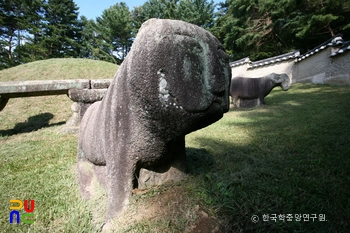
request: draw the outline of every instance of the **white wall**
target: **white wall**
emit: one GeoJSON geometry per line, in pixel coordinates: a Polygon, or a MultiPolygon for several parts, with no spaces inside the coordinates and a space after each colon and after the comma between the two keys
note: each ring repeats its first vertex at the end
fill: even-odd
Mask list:
{"type": "Polygon", "coordinates": [[[324,46],[324,48],[308,54],[304,56],[300,56],[300,54],[295,53],[295,57],[289,56],[291,53],[284,55],[278,56],[284,58],[277,62],[274,58],[265,59],[260,62],[247,62],[241,65],[231,66],[232,70],[232,77],[240,76],[243,77],[256,78],[264,76],[271,73],[286,73],[290,78],[292,83],[300,82],[320,84],[341,85],[350,85],[350,54],[349,50],[335,56],[331,56],[335,51],[339,51],[339,47],[324,46]],[[271,62],[271,60],[275,60],[275,62],[271,62]],[[266,60],[270,62],[263,62],[266,60]]]}

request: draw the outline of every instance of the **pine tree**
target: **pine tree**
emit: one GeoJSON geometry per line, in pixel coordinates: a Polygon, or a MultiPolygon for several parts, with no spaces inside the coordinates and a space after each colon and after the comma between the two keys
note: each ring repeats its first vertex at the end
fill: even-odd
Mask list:
{"type": "Polygon", "coordinates": [[[0,67],[4,68],[13,66],[19,63],[17,62],[14,53],[15,47],[21,45],[22,36],[22,32],[25,25],[24,21],[24,17],[22,8],[23,8],[22,0],[17,1],[11,0],[4,0],[0,2],[0,17],[2,21],[0,28],[1,37],[0,41],[1,45],[1,56],[0,67]]]}
{"type": "Polygon", "coordinates": [[[42,44],[43,31],[44,31],[43,27],[45,0],[25,0],[25,22],[26,26],[24,40],[25,38],[25,43],[16,49],[16,52],[21,54],[21,60],[20,58],[21,63],[25,62],[24,63],[42,59],[46,58],[45,57],[46,51],[42,44]]]}
{"type": "Polygon", "coordinates": [[[112,45],[112,51],[109,52],[116,57],[117,63],[121,63],[123,61],[130,49],[132,44],[134,35],[133,34],[134,31],[132,21],[131,14],[128,7],[123,1],[122,3],[118,3],[108,9],[104,10],[102,16],[97,18],[97,25],[99,34],[103,35],[104,39],[107,43],[112,45]]]}
{"type": "Polygon", "coordinates": [[[180,1],[177,7],[176,14],[176,18],[190,23],[195,24],[204,28],[209,29],[214,25],[214,15],[215,5],[213,1],[207,2],[209,1],[203,0],[180,0],[180,1]]]}
{"type": "Polygon", "coordinates": [[[138,29],[142,23],[151,18],[170,19],[176,19],[195,24],[204,28],[209,29],[214,26],[215,10],[215,5],[213,1],[201,0],[149,0],[140,7],[136,7],[132,12],[135,27],[138,29]]]}
{"type": "Polygon", "coordinates": [[[87,20],[87,18],[83,16],[81,19],[83,24],[82,38],[81,42],[82,46],[79,57],[87,58],[97,60],[101,60],[116,63],[116,61],[113,55],[110,51],[114,50],[113,49],[112,45],[107,43],[104,39],[103,35],[99,32],[97,25],[94,20],[87,20]]]}
{"type": "Polygon", "coordinates": [[[47,52],[47,58],[75,57],[79,56],[79,51],[80,47],[77,41],[79,41],[81,36],[81,30],[79,26],[80,22],[78,20],[78,8],[75,3],[71,0],[48,0],[48,3],[46,7],[43,43],[47,52]]]}
{"type": "Polygon", "coordinates": [[[298,49],[304,52],[309,50],[333,36],[339,33],[344,34],[344,38],[350,37],[350,25],[349,21],[350,7],[350,0],[339,1],[337,0],[327,0],[319,1],[307,0],[303,1],[297,0],[267,0],[263,1],[255,0],[228,0],[221,5],[220,14],[216,21],[216,26],[212,31],[224,44],[226,49],[231,55],[231,59],[234,60],[248,56],[253,60],[261,59],[298,49]]]}
{"type": "Polygon", "coordinates": [[[339,33],[344,34],[344,38],[350,38],[350,23],[349,19],[350,11],[350,0],[345,0],[341,1],[335,0],[313,1],[309,0],[303,1],[294,0],[289,2],[285,0],[286,4],[286,12],[282,17],[284,21],[283,29],[288,33],[289,38],[293,38],[295,45],[300,48],[305,52],[333,36],[339,33]]]}
{"type": "Polygon", "coordinates": [[[135,7],[131,13],[132,15],[133,21],[134,27],[135,25],[136,30],[141,27],[142,23],[146,21],[151,18],[155,18],[162,19],[167,17],[167,6],[165,1],[163,0],[149,0],[139,7],[135,7]]]}

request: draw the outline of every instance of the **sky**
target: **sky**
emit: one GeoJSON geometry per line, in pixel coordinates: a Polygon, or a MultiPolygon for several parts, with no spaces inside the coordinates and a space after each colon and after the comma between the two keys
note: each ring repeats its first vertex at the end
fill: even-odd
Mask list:
{"type": "MultiPolygon", "coordinates": [[[[103,11],[108,8],[117,3],[124,2],[126,2],[127,6],[132,10],[135,6],[141,6],[148,0],[133,0],[129,1],[107,0],[73,0],[79,8],[79,16],[83,16],[83,15],[87,17],[87,19],[95,19],[100,16],[101,16],[103,11]]],[[[214,0],[214,4],[215,3],[223,2],[223,0],[214,0]]]]}

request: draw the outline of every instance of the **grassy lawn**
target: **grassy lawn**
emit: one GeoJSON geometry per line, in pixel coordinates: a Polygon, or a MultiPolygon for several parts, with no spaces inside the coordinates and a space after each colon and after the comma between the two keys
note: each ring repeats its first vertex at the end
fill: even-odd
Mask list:
{"type": "Polygon", "coordinates": [[[194,133],[188,136],[188,146],[196,148],[204,148],[213,158],[216,163],[201,176],[203,201],[217,207],[219,215],[227,217],[227,232],[347,232],[350,228],[349,222],[350,206],[350,108],[348,104],[350,99],[350,87],[336,87],[295,84],[289,92],[276,90],[266,98],[267,106],[249,111],[231,111],[221,121],[202,131],[194,133]],[[294,219],[290,222],[276,221],[262,221],[264,215],[281,214],[325,214],[327,221],[298,221],[294,219]],[[251,215],[257,215],[261,220],[257,223],[251,223],[251,215]]]}
{"type": "MultiPolygon", "coordinates": [[[[350,87],[338,87],[302,84],[294,84],[288,92],[284,92],[277,88],[266,99],[266,106],[249,110],[232,110],[216,123],[208,127],[190,134],[185,138],[190,172],[186,181],[154,188],[145,193],[134,195],[129,213],[119,221],[119,232],[195,232],[199,229],[212,229],[220,227],[222,232],[349,232],[350,224],[350,87]],[[307,219],[295,220],[296,213],[310,216],[324,214],[326,221],[307,219]],[[292,222],[279,220],[277,215],[293,214],[292,222]],[[254,224],[251,219],[254,214],[260,220],[254,224]],[[263,221],[263,215],[269,215],[268,221],[263,221]],[[276,222],[272,220],[273,214],[277,216],[276,222]]],[[[96,221],[96,210],[101,208],[96,202],[92,205],[81,200],[75,178],[77,135],[66,135],[59,132],[70,115],[70,101],[66,96],[52,97],[12,99],[0,114],[0,176],[3,177],[0,186],[1,232],[100,232],[103,217],[96,221]],[[35,224],[9,224],[9,199],[35,199],[35,224]]]]}

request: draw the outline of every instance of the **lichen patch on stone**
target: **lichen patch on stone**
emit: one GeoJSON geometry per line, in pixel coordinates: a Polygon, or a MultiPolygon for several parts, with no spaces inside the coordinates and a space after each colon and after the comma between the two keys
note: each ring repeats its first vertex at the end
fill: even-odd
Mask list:
{"type": "Polygon", "coordinates": [[[167,86],[168,84],[165,78],[165,75],[162,69],[159,69],[157,73],[157,74],[159,78],[159,97],[162,103],[162,104],[167,105],[168,100],[169,96],[169,91],[167,86]]]}

